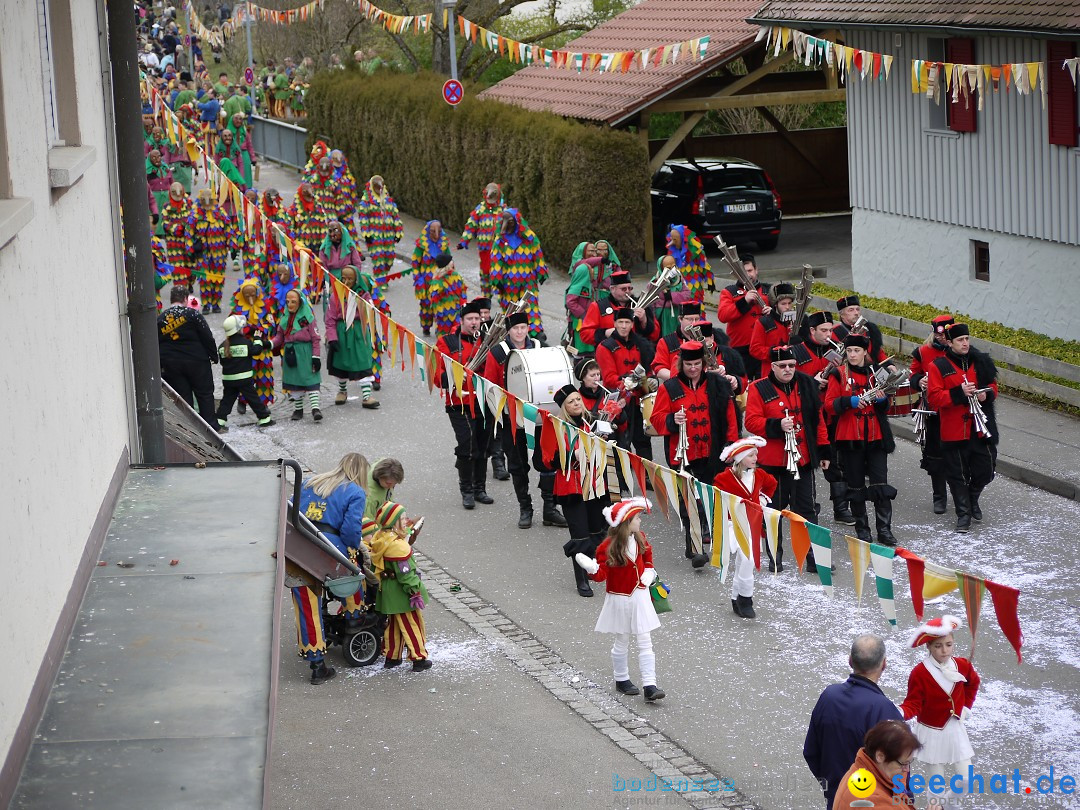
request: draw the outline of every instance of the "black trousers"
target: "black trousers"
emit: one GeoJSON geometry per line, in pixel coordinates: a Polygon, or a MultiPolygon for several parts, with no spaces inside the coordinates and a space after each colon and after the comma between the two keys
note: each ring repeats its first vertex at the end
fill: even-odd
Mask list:
{"type": "Polygon", "coordinates": [[[209,425],[215,413],[214,404],[214,382],[209,359],[169,359],[162,362],[162,377],[188,404],[194,407],[196,403],[201,416],[209,425]]]}
{"type": "Polygon", "coordinates": [[[223,381],[223,394],[217,412],[217,418],[222,421],[228,418],[238,397],[242,396],[251,407],[259,419],[267,418],[270,414],[269,410],[264,406],[256,392],[253,378],[238,381],[223,381]]]}
{"type": "Polygon", "coordinates": [[[595,555],[595,551],[609,528],[602,511],[610,502],[607,495],[585,501],[579,494],[560,496],[558,499],[567,522],[570,539],[564,546],[564,552],[568,558],[579,552],[591,557],[595,555]]]}
{"type": "MultiPolygon", "coordinates": [[[[502,453],[505,453],[507,470],[510,474],[517,498],[520,506],[528,508],[533,504],[529,492],[529,475],[530,467],[528,456],[527,442],[524,429],[512,428],[510,422],[509,417],[504,414],[498,434],[501,444],[502,453]]],[[[489,413],[489,420],[493,418],[489,413]]]]}
{"type": "Polygon", "coordinates": [[[838,447],[838,453],[842,463],[845,481],[853,500],[879,500],[879,495],[888,482],[888,454],[879,446],[870,445],[857,447],[838,447]],[[866,489],[866,478],[869,478],[869,489],[866,489]]]}
{"type": "MultiPolygon", "coordinates": [[[[644,422],[639,402],[633,400],[625,407],[623,412],[627,418],[625,429],[617,432],[614,437],[617,446],[642,458],[653,460],[652,437],[645,433],[644,422]]],[[[617,462],[615,466],[617,479],[621,489],[630,490],[624,478],[621,466],[617,462]]]]}
{"type": "Polygon", "coordinates": [[[936,415],[932,416],[927,415],[925,436],[921,454],[921,467],[931,475],[943,473],[943,453],[940,436],[940,420],[936,415]]]}
{"type": "Polygon", "coordinates": [[[462,481],[471,481],[477,464],[486,465],[488,436],[487,422],[484,408],[479,406],[475,407],[475,414],[467,405],[462,407],[447,406],[446,411],[455,434],[456,444],[455,448],[456,464],[462,481]]]}
{"type": "Polygon", "coordinates": [[[996,447],[983,439],[972,437],[966,441],[942,443],[944,472],[949,484],[969,487],[977,492],[984,488],[995,478],[996,460],[996,447]]]}
{"type": "Polygon", "coordinates": [[[815,468],[809,464],[799,466],[800,479],[795,481],[793,473],[788,472],[786,467],[762,466],[762,469],[777,479],[778,485],[771,506],[777,510],[789,509],[803,517],[808,521],[816,523],[815,486],[815,468]]]}

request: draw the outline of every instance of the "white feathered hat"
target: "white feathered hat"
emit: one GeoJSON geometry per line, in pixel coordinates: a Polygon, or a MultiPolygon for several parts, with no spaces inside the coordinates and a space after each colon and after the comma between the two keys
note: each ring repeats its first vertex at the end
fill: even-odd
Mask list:
{"type": "Polygon", "coordinates": [[[751,452],[759,448],[764,447],[767,443],[766,439],[755,435],[748,435],[725,447],[720,455],[721,461],[737,464],[742,460],[751,452]]]}
{"type": "Polygon", "coordinates": [[[641,513],[651,511],[651,503],[644,497],[632,497],[623,499],[603,509],[602,512],[610,527],[615,527],[641,513]]]}
{"type": "Polygon", "coordinates": [[[914,630],[911,635],[911,647],[915,648],[951,634],[961,627],[961,620],[951,615],[944,615],[929,620],[914,630]]]}

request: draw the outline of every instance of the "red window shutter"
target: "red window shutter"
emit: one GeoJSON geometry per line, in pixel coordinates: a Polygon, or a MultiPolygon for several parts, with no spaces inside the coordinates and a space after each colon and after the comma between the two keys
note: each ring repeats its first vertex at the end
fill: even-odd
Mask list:
{"type": "Polygon", "coordinates": [[[1047,85],[1048,107],[1048,128],[1050,144],[1074,147],[1078,146],[1077,89],[1069,73],[1062,65],[1063,61],[1076,56],[1076,44],[1069,42],[1053,42],[1047,41],[1047,60],[1048,80],[1047,85]]]}
{"type": "MultiPolygon", "coordinates": [[[[977,100],[974,93],[965,100],[962,95],[956,102],[949,100],[949,129],[958,132],[976,132],[976,120],[977,100]]],[[[975,53],[975,40],[968,38],[951,38],[946,41],[946,62],[961,64],[976,64],[975,53]]]]}

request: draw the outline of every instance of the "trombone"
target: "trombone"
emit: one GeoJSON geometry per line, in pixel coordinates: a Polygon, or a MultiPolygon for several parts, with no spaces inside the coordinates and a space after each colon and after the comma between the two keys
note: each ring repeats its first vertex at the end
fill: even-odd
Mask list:
{"type": "Polygon", "coordinates": [[[503,340],[508,331],[506,324],[509,315],[515,314],[524,310],[526,306],[525,296],[507,306],[506,310],[498,314],[489,326],[478,349],[464,366],[468,371],[476,371],[485,360],[490,351],[503,340]]]}

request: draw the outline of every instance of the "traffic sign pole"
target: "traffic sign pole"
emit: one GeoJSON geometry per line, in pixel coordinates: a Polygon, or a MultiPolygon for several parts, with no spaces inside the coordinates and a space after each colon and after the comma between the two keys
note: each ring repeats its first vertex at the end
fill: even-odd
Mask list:
{"type": "Polygon", "coordinates": [[[450,59],[451,79],[457,82],[458,78],[456,43],[455,37],[456,17],[454,10],[455,4],[454,0],[450,0],[445,5],[449,12],[448,17],[449,41],[450,59]]]}
{"type": "Polygon", "coordinates": [[[251,114],[254,115],[256,108],[256,101],[254,85],[254,66],[251,27],[252,23],[252,11],[250,3],[245,3],[245,23],[246,39],[248,62],[248,68],[251,72],[251,80],[248,85],[248,92],[251,109],[251,114]]]}

